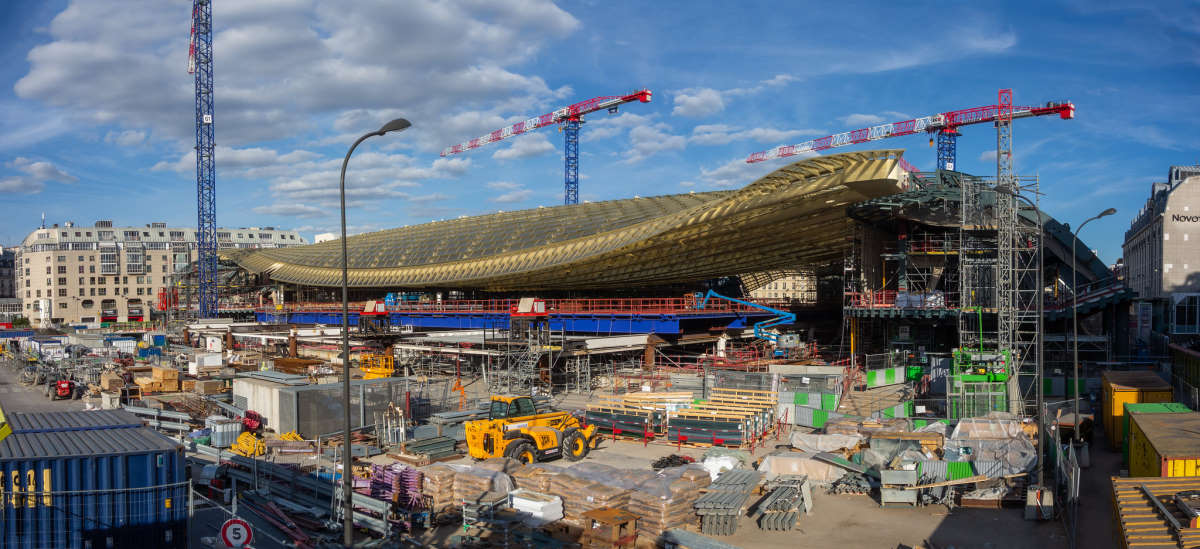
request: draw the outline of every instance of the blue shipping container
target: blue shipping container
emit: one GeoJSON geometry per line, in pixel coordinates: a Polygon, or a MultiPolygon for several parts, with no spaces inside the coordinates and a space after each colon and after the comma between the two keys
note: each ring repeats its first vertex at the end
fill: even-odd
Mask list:
{"type": "Polygon", "coordinates": [[[0,441],[0,546],[7,548],[160,547],[183,548],[187,545],[187,481],[182,447],[161,434],[143,426],[136,416],[119,409],[97,412],[9,413],[13,434],[0,441]]]}

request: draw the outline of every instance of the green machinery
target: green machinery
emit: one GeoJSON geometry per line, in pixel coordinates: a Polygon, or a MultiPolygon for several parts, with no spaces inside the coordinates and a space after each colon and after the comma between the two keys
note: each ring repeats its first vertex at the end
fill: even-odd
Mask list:
{"type": "Polygon", "coordinates": [[[952,367],[947,386],[947,415],[951,418],[962,418],[983,416],[992,411],[1008,411],[1008,381],[1012,374],[1012,358],[1010,350],[974,350],[954,349],[952,356],[952,367]]]}

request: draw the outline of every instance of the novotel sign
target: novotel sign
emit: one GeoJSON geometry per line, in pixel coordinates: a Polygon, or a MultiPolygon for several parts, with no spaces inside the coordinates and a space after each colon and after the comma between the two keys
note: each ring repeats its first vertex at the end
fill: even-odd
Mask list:
{"type": "Polygon", "coordinates": [[[1186,215],[1172,214],[1172,222],[1200,222],[1200,215],[1186,215]]]}

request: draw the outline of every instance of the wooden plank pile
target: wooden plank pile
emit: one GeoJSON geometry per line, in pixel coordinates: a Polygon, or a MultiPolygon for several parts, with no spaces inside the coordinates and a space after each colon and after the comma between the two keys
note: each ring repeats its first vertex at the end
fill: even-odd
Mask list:
{"type": "Polygon", "coordinates": [[[672,412],[690,405],[693,400],[691,392],[632,392],[621,395],[602,395],[597,397],[597,402],[590,404],[585,412],[585,418],[587,423],[596,425],[600,430],[615,435],[631,435],[640,438],[652,438],[656,435],[664,435],[668,416],[672,412]]]}
{"type": "Polygon", "coordinates": [[[710,398],[706,401],[672,413],[669,419],[667,431],[668,440],[681,444],[691,444],[740,447],[753,445],[777,429],[775,414],[778,402],[778,393],[774,391],[714,388],[710,393],[710,398]]]}

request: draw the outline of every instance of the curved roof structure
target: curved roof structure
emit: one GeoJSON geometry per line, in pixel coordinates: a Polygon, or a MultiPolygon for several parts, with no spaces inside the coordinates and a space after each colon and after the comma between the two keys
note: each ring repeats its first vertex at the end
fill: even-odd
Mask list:
{"type": "MultiPolygon", "coordinates": [[[[849,223],[845,212],[847,204],[904,191],[908,177],[897,164],[903,150],[876,150],[815,157],[787,165],[738,190],[638,198],[480,215],[357,235],[349,238],[349,284],[357,288],[474,288],[488,290],[575,289],[648,286],[693,281],[738,274],[839,261],[848,245],[849,223]]],[[[341,285],[341,241],[330,241],[301,247],[225,252],[249,272],[266,272],[276,281],[314,286],[341,285]]]]}

